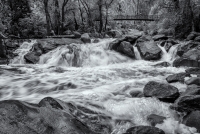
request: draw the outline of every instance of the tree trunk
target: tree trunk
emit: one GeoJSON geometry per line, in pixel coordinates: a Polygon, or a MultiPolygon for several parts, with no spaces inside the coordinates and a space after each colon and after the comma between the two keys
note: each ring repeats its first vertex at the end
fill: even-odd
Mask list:
{"type": "Polygon", "coordinates": [[[78,0],[79,8],[80,13],[81,17],[82,24],[84,24],[83,15],[83,14],[80,4],[80,0],[78,0]]]}
{"type": "Polygon", "coordinates": [[[107,30],[108,18],[108,7],[106,7],[106,14],[105,25],[104,30],[106,31],[107,30]]]}
{"type": "Polygon", "coordinates": [[[103,16],[102,9],[103,1],[101,0],[99,0],[99,4],[98,2],[99,6],[99,14],[100,22],[99,29],[99,33],[101,33],[103,28],[103,16]]]}
{"type": "Polygon", "coordinates": [[[184,0],[183,3],[183,5],[178,5],[181,7],[180,10],[182,9],[181,14],[181,20],[178,20],[179,22],[177,26],[176,25],[175,29],[176,38],[186,38],[187,35],[192,31],[194,26],[194,22],[193,19],[194,21],[193,13],[191,5],[191,0],[184,0]]]}
{"type": "Polygon", "coordinates": [[[48,9],[48,0],[44,0],[43,2],[44,2],[45,13],[46,15],[47,29],[47,35],[50,35],[52,27],[51,24],[51,20],[50,15],[48,9]]]}
{"type": "Polygon", "coordinates": [[[73,12],[74,18],[75,30],[78,30],[79,26],[77,21],[76,18],[75,12],[73,12]]]}
{"type": "Polygon", "coordinates": [[[58,0],[55,0],[55,25],[54,29],[56,30],[54,30],[57,35],[61,34],[60,33],[60,17],[59,4],[58,0]]]}

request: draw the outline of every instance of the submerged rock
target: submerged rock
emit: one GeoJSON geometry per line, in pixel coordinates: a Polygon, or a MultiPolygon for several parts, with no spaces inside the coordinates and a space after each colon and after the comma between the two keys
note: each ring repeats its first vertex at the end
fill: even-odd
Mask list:
{"type": "Polygon", "coordinates": [[[152,42],[145,42],[141,43],[143,42],[137,44],[136,47],[137,45],[138,51],[139,51],[142,58],[146,60],[157,60],[161,59],[162,50],[158,47],[156,43],[151,41],[152,42]]]}
{"type": "Polygon", "coordinates": [[[199,126],[200,122],[200,111],[192,111],[191,113],[183,118],[183,124],[187,125],[185,126],[193,127],[197,129],[197,132],[200,132],[200,124],[199,126]]]}
{"type": "Polygon", "coordinates": [[[152,126],[156,126],[158,124],[162,124],[166,118],[166,117],[161,116],[153,114],[152,114],[148,116],[147,119],[150,123],[151,125],[152,126]]]}
{"type": "Polygon", "coordinates": [[[171,66],[171,64],[167,62],[163,62],[159,63],[152,66],[156,66],[167,67],[171,66]]]}
{"type": "Polygon", "coordinates": [[[186,77],[190,77],[190,74],[184,73],[177,73],[179,74],[169,75],[166,79],[168,83],[170,83],[179,82],[184,83],[184,81],[186,77]]]}
{"type": "Polygon", "coordinates": [[[123,134],[164,134],[166,133],[162,130],[158,128],[149,126],[137,126],[135,127],[130,128],[126,131],[127,132],[123,134]]]}
{"type": "Polygon", "coordinates": [[[95,39],[93,42],[93,43],[97,43],[101,41],[99,39],[95,39]]]}
{"type": "Polygon", "coordinates": [[[176,100],[173,106],[171,107],[174,109],[180,112],[191,112],[196,110],[200,110],[200,104],[199,106],[200,102],[200,95],[194,95],[196,96],[192,95],[185,95],[187,96],[182,96],[176,100]]]}
{"type": "Polygon", "coordinates": [[[27,133],[34,134],[111,134],[111,129],[106,119],[111,119],[105,117],[101,114],[93,111],[84,107],[82,107],[63,102],[57,99],[52,98],[48,97],[40,101],[39,104],[33,104],[15,100],[1,101],[0,104],[0,133],[5,134],[3,133],[10,134],[29,134],[27,133]],[[106,122],[104,126],[102,122],[106,122]]]}
{"type": "Polygon", "coordinates": [[[140,91],[132,91],[128,94],[132,95],[130,96],[134,98],[139,98],[144,97],[143,93],[140,91]]]}
{"type": "Polygon", "coordinates": [[[143,90],[144,92],[144,96],[149,97],[155,97],[161,100],[161,101],[170,102],[174,102],[179,96],[179,92],[177,88],[168,84],[160,83],[152,81],[148,82],[145,86],[143,90]]]}

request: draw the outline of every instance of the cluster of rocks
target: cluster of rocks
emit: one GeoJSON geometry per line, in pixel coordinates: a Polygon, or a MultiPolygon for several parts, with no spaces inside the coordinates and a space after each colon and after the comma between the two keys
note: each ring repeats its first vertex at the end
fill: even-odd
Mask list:
{"type": "MultiPolygon", "coordinates": [[[[200,132],[200,125],[199,127],[200,121],[200,68],[188,68],[184,72],[176,74],[170,75],[166,78],[167,83],[161,83],[153,81],[148,82],[145,86],[143,90],[143,92],[139,92],[135,93],[131,92],[130,95],[133,97],[153,97],[158,99],[161,101],[172,104],[170,107],[171,109],[176,111],[177,113],[178,114],[183,113],[184,117],[180,117],[180,123],[184,124],[189,127],[197,128],[197,132],[200,132]],[[177,88],[169,84],[172,83],[177,83],[175,82],[179,82],[187,85],[187,89],[183,92],[179,92],[178,88],[177,88]]],[[[140,126],[141,130],[143,130],[142,132],[138,133],[137,133],[135,129],[131,132],[132,129],[127,130],[127,134],[142,134],[143,132],[153,131],[152,128],[155,129],[156,124],[162,124],[165,119],[167,119],[168,118],[158,115],[156,115],[152,114],[147,117],[147,119],[151,125],[151,127],[144,126],[140,126]],[[144,130],[148,128],[148,131],[144,130]]],[[[156,129],[154,133],[159,133],[156,131],[160,131],[162,130],[156,129]]],[[[164,132],[161,132],[158,134],[162,133],[164,132]]]]}
{"type": "Polygon", "coordinates": [[[164,35],[156,35],[152,37],[147,35],[139,36],[141,35],[132,35],[134,36],[129,35],[131,36],[126,36],[118,39],[110,43],[110,49],[116,51],[133,59],[137,58],[135,56],[135,54],[133,48],[133,46],[136,46],[141,56],[144,60],[151,60],[149,61],[157,60],[161,59],[162,55],[162,51],[158,44],[161,44],[162,47],[163,45],[167,52],[173,45],[178,44],[176,41],[164,35]],[[161,43],[159,42],[162,41],[161,43]]]}
{"type": "Polygon", "coordinates": [[[111,134],[111,126],[109,122],[110,117],[107,116],[102,113],[96,112],[90,109],[84,107],[80,105],[76,105],[69,102],[67,103],[60,100],[47,97],[42,100],[37,104],[28,103],[20,101],[14,100],[0,101],[0,133],[3,134],[33,134],[111,134]]]}
{"type": "Polygon", "coordinates": [[[194,41],[195,40],[191,40],[189,41],[184,44],[179,46],[177,51],[177,55],[180,56],[174,61],[173,66],[178,67],[182,66],[193,67],[200,67],[200,42],[194,41]]]}
{"type": "Polygon", "coordinates": [[[33,44],[33,46],[29,52],[24,56],[25,61],[30,64],[34,64],[38,63],[39,60],[41,55],[48,53],[50,51],[51,51],[60,46],[68,45],[68,49],[70,50],[69,53],[72,53],[77,50],[72,46],[69,44],[75,43],[80,44],[78,43],[82,43],[81,40],[77,39],[71,39],[67,38],[69,39],[58,39],[54,40],[50,39],[42,39],[37,41],[37,43],[33,44]]]}

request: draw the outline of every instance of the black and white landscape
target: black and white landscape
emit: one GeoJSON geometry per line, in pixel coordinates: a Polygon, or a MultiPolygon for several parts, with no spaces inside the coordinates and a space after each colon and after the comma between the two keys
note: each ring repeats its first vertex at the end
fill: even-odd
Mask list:
{"type": "Polygon", "coordinates": [[[0,0],[0,134],[200,134],[200,129],[200,7],[200,0],[195,0],[0,0]]]}

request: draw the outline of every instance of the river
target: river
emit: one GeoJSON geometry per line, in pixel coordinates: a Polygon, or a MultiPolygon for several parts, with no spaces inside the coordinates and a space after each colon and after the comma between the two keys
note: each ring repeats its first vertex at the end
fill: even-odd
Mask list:
{"type": "MultiPolygon", "coordinates": [[[[129,120],[126,122],[113,123],[113,127],[112,134],[122,134],[128,128],[134,125],[150,125],[146,118],[151,114],[155,114],[167,117],[167,120],[162,124],[156,126],[162,129],[167,133],[172,134],[177,132],[183,134],[190,134],[193,130],[179,123],[174,112],[169,109],[170,104],[162,102],[154,98],[133,98],[130,93],[136,91],[142,91],[146,83],[150,81],[154,81],[166,83],[166,77],[171,74],[182,72],[184,72],[184,68],[153,66],[156,64],[165,61],[172,63],[176,56],[177,45],[171,48],[169,52],[167,52],[160,46],[163,52],[162,60],[151,62],[142,60],[136,47],[134,49],[137,60],[133,60],[116,52],[109,50],[108,47],[109,42],[113,41],[115,39],[102,39],[99,43],[83,44],[70,44],[77,48],[80,56],[77,62],[78,66],[73,68],[74,55],[67,52],[71,51],[65,46],[61,46],[50,52],[40,57],[39,63],[35,65],[25,64],[23,57],[31,48],[36,41],[24,42],[16,52],[20,55],[12,60],[8,66],[0,65],[0,88],[1,100],[8,100],[13,99],[36,103],[45,97],[49,96],[55,98],[68,102],[73,102],[80,105],[94,109],[112,117],[111,122],[116,119],[125,120],[129,120]]],[[[187,88],[184,84],[176,83],[174,85],[182,92],[187,88]]]]}

